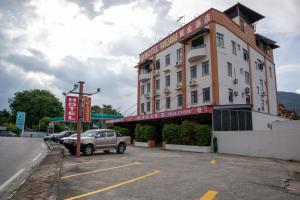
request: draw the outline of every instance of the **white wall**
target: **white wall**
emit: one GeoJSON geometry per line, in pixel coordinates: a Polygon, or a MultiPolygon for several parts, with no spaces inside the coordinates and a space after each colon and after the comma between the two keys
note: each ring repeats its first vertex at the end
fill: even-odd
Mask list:
{"type": "Polygon", "coordinates": [[[290,160],[295,160],[300,161],[300,120],[292,120],[290,121],[281,121],[272,123],[272,130],[266,131],[214,131],[214,136],[216,136],[218,140],[218,150],[220,153],[224,153],[241,155],[245,155],[263,157],[290,160]]]}
{"type": "Polygon", "coordinates": [[[289,119],[282,117],[274,115],[271,115],[259,112],[253,111],[252,113],[252,117],[253,129],[254,131],[259,130],[271,130],[271,126],[268,127],[268,123],[270,125],[273,123],[271,122],[280,121],[288,121],[289,119]]]}

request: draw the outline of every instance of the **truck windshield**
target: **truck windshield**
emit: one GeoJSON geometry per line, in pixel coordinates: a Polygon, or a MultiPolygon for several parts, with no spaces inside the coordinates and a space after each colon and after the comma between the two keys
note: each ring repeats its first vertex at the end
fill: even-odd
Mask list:
{"type": "Polygon", "coordinates": [[[98,132],[94,130],[89,130],[85,132],[80,136],[87,137],[95,137],[95,134],[98,132]]]}

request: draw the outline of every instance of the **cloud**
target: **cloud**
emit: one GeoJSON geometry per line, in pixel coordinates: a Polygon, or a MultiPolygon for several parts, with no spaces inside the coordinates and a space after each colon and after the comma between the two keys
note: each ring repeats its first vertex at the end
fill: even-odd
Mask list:
{"type": "Polygon", "coordinates": [[[296,89],[296,93],[299,94],[300,94],[300,88],[298,89],[296,89]]]}

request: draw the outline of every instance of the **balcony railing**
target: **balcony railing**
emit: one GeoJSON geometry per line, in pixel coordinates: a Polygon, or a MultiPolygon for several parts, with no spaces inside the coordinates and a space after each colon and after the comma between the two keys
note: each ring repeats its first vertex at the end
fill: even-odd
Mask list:
{"type": "Polygon", "coordinates": [[[188,61],[190,62],[194,62],[205,57],[206,55],[207,57],[207,48],[205,44],[195,47],[193,47],[187,54],[188,61]]]}
{"type": "Polygon", "coordinates": [[[150,79],[151,75],[150,71],[148,70],[141,70],[140,73],[140,77],[139,75],[140,80],[145,81],[150,79]]]}

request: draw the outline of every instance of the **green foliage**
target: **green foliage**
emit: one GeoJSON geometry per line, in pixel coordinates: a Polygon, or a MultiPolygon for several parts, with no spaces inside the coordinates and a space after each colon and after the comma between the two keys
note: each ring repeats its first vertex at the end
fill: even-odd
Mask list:
{"type": "Polygon", "coordinates": [[[155,140],[156,138],[156,130],[154,126],[150,126],[146,125],[147,126],[142,126],[141,124],[137,124],[135,130],[134,134],[135,138],[136,141],[143,142],[147,142],[149,140],[155,140]]]}
{"type": "Polygon", "coordinates": [[[10,131],[17,134],[18,136],[20,133],[20,129],[17,128],[15,124],[11,123],[9,123],[5,124],[5,125],[8,131],[10,131]]]}
{"type": "Polygon", "coordinates": [[[42,132],[47,132],[48,126],[50,122],[50,118],[45,116],[46,117],[41,118],[39,121],[39,131],[42,132]]]}
{"type": "Polygon", "coordinates": [[[217,138],[215,137],[213,137],[213,149],[215,153],[218,152],[218,145],[217,138]]]}
{"type": "Polygon", "coordinates": [[[163,139],[168,143],[171,144],[192,145],[205,146],[209,146],[210,144],[212,131],[210,126],[206,125],[202,125],[192,122],[188,121],[184,121],[181,125],[169,124],[164,125],[162,132],[163,139]]]}
{"type": "Polygon", "coordinates": [[[101,114],[103,114],[101,113],[106,114],[121,115],[121,113],[119,112],[110,105],[107,105],[103,104],[102,107],[101,107],[97,105],[92,106],[91,109],[91,111],[94,113],[101,114]]]}
{"type": "Polygon", "coordinates": [[[15,118],[17,110],[18,111],[26,112],[26,126],[31,127],[38,124],[40,119],[45,116],[52,117],[63,115],[63,108],[62,104],[53,94],[46,90],[41,90],[35,89],[33,90],[27,90],[20,92],[15,93],[15,96],[11,99],[9,99],[10,108],[12,112],[13,118],[15,118]]]}
{"type": "Polygon", "coordinates": [[[116,126],[115,126],[110,125],[105,128],[110,129],[112,129],[117,131],[123,136],[130,136],[130,130],[129,129],[124,127],[116,126]]]}
{"type": "Polygon", "coordinates": [[[4,111],[0,111],[0,125],[3,125],[10,122],[11,120],[11,116],[9,112],[5,109],[2,110],[4,111]]]}
{"type": "Polygon", "coordinates": [[[61,132],[65,130],[65,126],[61,124],[55,124],[54,127],[54,132],[59,133],[57,132],[61,132]]]}

